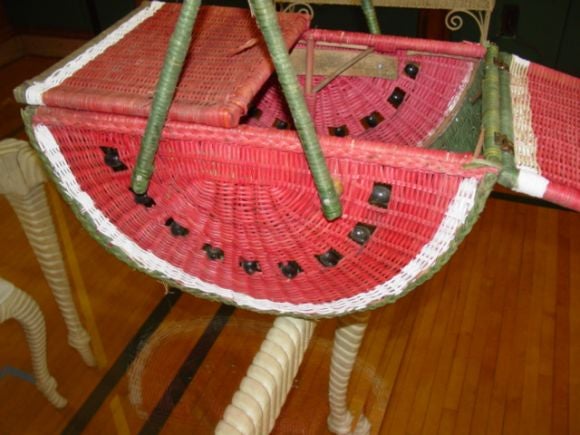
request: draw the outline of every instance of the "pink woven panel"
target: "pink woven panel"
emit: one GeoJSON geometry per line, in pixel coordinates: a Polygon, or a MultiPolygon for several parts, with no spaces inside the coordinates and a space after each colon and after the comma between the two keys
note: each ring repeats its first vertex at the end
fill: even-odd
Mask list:
{"type": "MultiPolygon", "coordinates": [[[[246,44],[255,39],[262,41],[261,35],[248,10],[222,7],[201,7],[194,30],[194,37],[174,101],[169,114],[169,119],[225,127],[236,126],[240,117],[245,113],[248,104],[273,71],[265,45],[261,42],[245,50],[239,50],[246,44]]],[[[180,10],[180,4],[166,4],[159,12],[141,24],[118,43],[107,50],[59,86],[43,94],[45,104],[51,106],[148,117],[151,101],[162,65],[167,45],[180,10]]],[[[286,14],[279,14],[279,20],[287,45],[291,47],[309,25],[309,18],[303,14],[286,14]]]]}
{"type": "MultiPolygon", "coordinates": [[[[427,146],[435,133],[462,102],[461,98],[478,66],[482,52],[479,46],[456,44],[400,38],[361,35],[354,41],[360,43],[361,38],[375,48],[376,52],[394,56],[398,65],[398,76],[396,80],[386,80],[381,78],[340,76],[315,95],[312,113],[320,135],[328,135],[331,127],[347,126],[349,136],[388,143],[393,143],[410,146],[427,146]],[[375,128],[366,128],[361,119],[375,112],[379,113],[383,119],[375,128]],[[395,107],[387,101],[396,88],[406,92],[401,106],[395,107]],[[414,79],[404,73],[405,66],[411,63],[417,65],[420,70],[414,79]],[[427,49],[426,44],[444,52],[442,56],[417,53],[419,49],[427,49]],[[464,58],[450,57],[452,53],[462,53],[466,50],[475,57],[464,58]]],[[[248,124],[263,127],[271,127],[277,119],[291,123],[291,117],[277,82],[272,78],[263,93],[259,95],[254,104],[261,112],[259,119],[249,117],[248,124]]],[[[316,36],[316,40],[337,43],[351,43],[352,35],[347,38],[343,32],[317,31],[307,32],[316,36]]],[[[313,80],[314,87],[325,78],[316,75],[313,80]]],[[[300,81],[304,86],[304,77],[300,76],[300,81]]],[[[353,57],[359,52],[353,51],[353,57]]]]}
{"type": "Polygon", "coordinates": [[[480,178],[494,169],[486,168],[465,170],[463,166],[471,156],[387,146],[363,141],[353,142],[331,137],[321,138],[332,175],[342,181],[344,189],[341,200],[344,208],[344,217],[331,223],[323,218],[311,175],[295,134],[281,131],[274,135],[264,129],[244,128],[229,130],[177,123],[168,123],[156,160],[156,169],[149,191],[157,206],[148,209],[136,204],[128,188],[145,121],[137,118],[81,113],[43,107],[33,121],[48,126],[55,137],[76,180],[97,206],[118,229],[140,246],[176,267],[207,282],[260,299],[297,303],[321,303],[361,294],[399,273],[433,237],[464,177],[480,178]],[[393,185],[388,209],[369,205],[368,198],[375,182],[393,185]],[[128,170],[116,172],[104,164],[101,146],[115,147],[128,170]],[[354,226],[360,222],[376,227],[369,241],[362,247],[348,237],[354,226]],[[343,257],[336,267],[324,267],[315,257],[333,248],[343,257]],[[282,275],[278,263],[296,261],[303,270],[293,280],[282,275]],[[166,224],[169,217],[189,230],[187,236],[173,236],[166,224]],[[250,276],[240,266],[240,259],[258,261],[261,271],[250,276]],[[223,260],[210,260],[202,248],[206,244],[223,249],[223,260]]]}
{"type": "Polygon", "coordinates": [[[531,63],[528,72],[528,87],[530,95],[530,103],[532,115],[532,126],[538,145],[537,158],[542,175],[553,183],[562,187],[558,190],[567,191],[568,200],[564,200],[564,205],[572,200],[576,204],[575,208],[580,208],[580,79],[559,72],[537,64],[531,63]]]}

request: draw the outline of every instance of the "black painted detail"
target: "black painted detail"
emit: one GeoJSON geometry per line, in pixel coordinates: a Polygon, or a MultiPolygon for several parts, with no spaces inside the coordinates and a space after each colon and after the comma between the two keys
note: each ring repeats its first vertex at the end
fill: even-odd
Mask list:
{"type": "Polygon", "coordinates": [[[391,185],[382,183],[374,183],[372,192],[368,200],[370,204],[383,208],[387,208],[389,202],[391,197],[392,187],[391,185]]]}
{"type": "Polygon", "coordinates": [[[119,156],[117,148],[101,146],[100,148],[104,154],[104,163],[116,172],[127,170],[128,168],[121,160],[119,156]]]}
{"type": "Polygon", "coordinates": [[[413,63],[408,63],[404,68],[404,73],[409,77],[413,79],[415,79],[419,71],[419,67],[417,64],[413,63]]]}
{"type": "Polygon", "coordinates": [[[349,130],[347,126],[345,125],[340,125],[342,126],[334,127],[329,127],[328,129],[329,133],[331,136],[344,137],[349,135],[349,130]]]}
{"type": "Polygon", "coordinates": [[[247,115],[250,118],[260,119],[263,113],[262,110],[256,107],[253,107],[248,110],[247,115]]]}
{"type": "Polygon", "coordinates": [[[170,229],[171,234],[175,236],[185,236],[189,234],[189,230],[176,222],[172,217],[171,217],[166,220],[165,225],[169,227],[170,229]]]}
{"type": "Polygon", "coordinates": [[[156,205],[156,204],[155,200],[151,197],[146,194],[148,193],[138,194],[133,192],[134,196],[134,199],[137,204],[145,206],[146,208],[150,208],[156,205]]]}
{"type": "Polygon", "coordinates": [[[336,266],[343,257],[341,254],[332,248],[324,253],[319,255],[314,255],[322,265],[326,267],[332,267],[336,266]]]}
{"type": "Polygon", "coordinates": [[[405,91],[398,87],[396,87],[391,94],[388,99],[388,101],[393,107],[398,108],[404,100],[406,93],[405,91]]]}
{"type": "Polygon", "coordinates": [[[281,130],[288,129],[289,127],[289,123],[286,121],[276,118],[273,124],[273,128],[274,127],[281,130]]]}
{"type": "Polygon", "coordinates": [[[369,115],[361,119],[361,123],[365,129],[373,128],[375,127],[384,120],[384,118],[379,112],[375,111],[369,115]]]}
{"type": "Polygon", "coordinates": [[[248,275],[252,275],[257,272],[261,272],[261,269],[258,261],[253,261],[242,259],[240,261],[240,265],[248,275]]]}
{"type": "Polygon", "coordinates": [[[366,244],[372,235],[376,228],[375,226],[367,224],[362,223],[359,222],[354,226],[353,230],[349,233],[349,237],[354,241],[360,245],[366,244]]]}
{"type": "Polygon", "coordinates": [[[206,253],[209,259],[214,260],[222,260],[224,257],[224,252],[221,248],[215,247],[214,248],[212,245],[205,243],[202,248],[206,253]]]}
{"type": "Polygon", "coordinates": [[[278,265],[283,275],[290,279],[291,279],[295,278],[298,274],[299,273],[303,271],[299,264],[295,261],[292,260],[285,263],[279,263],[278,265]]]}

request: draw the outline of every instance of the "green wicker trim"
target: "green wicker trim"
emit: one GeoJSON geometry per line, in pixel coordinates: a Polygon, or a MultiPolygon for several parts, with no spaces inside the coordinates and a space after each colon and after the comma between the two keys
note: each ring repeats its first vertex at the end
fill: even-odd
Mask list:
{"type": "Polygon", "coordinates": [[[53,65],[42,73],[31,79],[24,82],[13,90],[13,94],[16,101],[22,104],[27,104],[26,97],[26,91],[34,82],[42,82],[44,81],[57,70],[63,67],[71,61],[75,59],[90,48],[100,42],[122,25],[133,16],[139,13],[144,9],[149,6],[151,2],[146,1],[140,6],[105,30],[85,44],[80,47],[70,54],[53,65]]]}
{"type": "Polygon", "coordinates": [[[459,110],[455,113],[451,113],[446,121],[446,127],[442,134],[438,135],[432,144],[427,147],[437,149],[455,152],[473,152],[477,143],[481,128],[482,108],[481,91],[481,82],[483,74],[483,62],[481,62],[474,73],[469,87],[462,98],[459,110]]]}
{"type": "MultiPolygon", "coordinates": [[[[458,230],[455,238],[450,245],[449,249],[441,256],[431,268],[427,270],[417,279],[409,285],[406,291],[396,296],[386,298],[368,307],[364,310],[355,310],[343,313],[344,316],[359,311],[366,311],[380,307],[387,304],[392,303],[429,279],[447,263],[465,237],[471,230],[478,218],[497,179],[494,174],[488,174],[483,178],[478,187],[474,206],[468,215],[465,222],[458,230]]],[[[150,270],[146,270],[138,265],[119,249],[111,245],[109,240],[98,231],[93,221],[89,219],[82,211],[82,207],[73,199],[66,196],[60,180],[56,178],[52,172],[48,171],[50,176],[60,193],[62,198],[68,203],[76,217],[90,235],[101,244],[103,248],[131,267],[169,285],[180,288],[184,291],[197,297],[222,303],[231,304],[230,300],[210,295],[197,289],[181,287],[179,283],[168,279],[150,270]]],[[[51,166],[49,160],[41,151],[36,140],[32,127],[32,118],[36,109],[27,108],[22,111],[22,115],[27,133],[33,146],[37,151],[46,168],[51,166]]],[[[295,313],[283,313],[291,316],[309,319],[336,317],[332,315],[307,315],[295,313]]],[[[274,315],[281,315],[279,311],[260,311],[274,315]]],[[[257,310],[252,307],[240,305],[244,309],[257,310]]]]}
{"type": "Polygon", "coordinates": [[[361,0],[361,6],[366,19],[367,23],[370,33],[375,34],[381,34],[380,26],[378,20],[374,6],[371,0],[361,0]]]}
{"type": "Polygon", "coordinates": [[[496,135],[500,130],[500,107],[499,78],[498,69],[495,63],[498,53],[498,48],[494,45],[490,45],[487,51],[485,61],[485,75],[482,83],[483,89],[482,93],[483,101],[483,118],[484,140],[483,150],[485,158],[494,162],[501,163],[501,149],[496,143],[496,135]]]}
{"type": "Polygon", "coordinates": [[[155,154],[158,148],[162,130],[166,120],[168,113],[191,41],[193,28],[201,2],[201,0],[185,0],[169,44],[160,77],[156,89],[150,113],[135,168],[132,175],[132,188],[135,193],[142,194],[146,192],[153,172],[155,154]]]}
{"type": "Polygon", "coordinates": [[[500,99],[500,130],[510,148],[509,150],[502,150],[502,157],[503,169],[498,180],[504,187],[512,188],[516,185],[518,172],[515,163],[515,158],[513,152],[514,135],[513,124],[513,117],[511,96],[510,83],[510,73],[507,66],[511,64],[511,55],[504,53],[499,53],[499,59],[502,66],[499,71],[500,99]]]}
{"type": "Polygon", "coordinates": [[[317,137],[316,131],[305,101],[293,67],[289,57],[288,51],[279,27],[273,3],[269,0],[250,0],[258,24],[266,42],[270,55],[278,75],[278,79],[289,107],[301,141],[321,202],[325,217],[329,220],[333,220],[341,216],[342,208],[317,137]]]}

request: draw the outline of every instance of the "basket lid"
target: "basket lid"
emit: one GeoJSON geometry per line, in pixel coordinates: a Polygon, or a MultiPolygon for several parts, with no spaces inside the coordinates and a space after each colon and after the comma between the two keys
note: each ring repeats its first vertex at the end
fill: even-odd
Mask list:
{"type": "MultiPolygon", "coordinates": [[[[154,1],[146,4],[128,17],[90,42],[54,68],[26,83],[14,92],[21,103],[144,117],[148,115],[169,40],[180,11],[180,5],[154,1]]],[[[191,122],[221,127],[235,127],[246,112],[250,102],[274,70],[259,30],[248,9],[208,6],[200,8],[189,52],[169,115],[169,120],[191,122]]],[[[306,14],[290,13],[278,13],[279,21],[287,46],[292,46],[309,26],[310,19],[306,14]]]]}

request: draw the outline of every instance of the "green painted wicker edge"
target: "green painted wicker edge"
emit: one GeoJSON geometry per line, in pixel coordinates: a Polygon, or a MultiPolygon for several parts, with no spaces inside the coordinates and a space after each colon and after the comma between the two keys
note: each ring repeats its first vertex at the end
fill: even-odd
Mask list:
{"type": "Polygon", "coordinates": [[[505,136],[512,146],[511,150],[502,150],[502,158],[503,168],[498,181],[502,185],[509,188],[513,188],[517,183],[518,170],[515,164],[515,158],[513,152],[514,137],[512,105],[511,98],[510,77],[509,66],[511,62],[511,55],[504,53],[500,53],[498,58],[503,67],[499,69],[500,101],[500,128],[501,134],[505,136]]]}
{"type": "Polygon", "coordinates": [[[61,68],[71,61],[75,59],[92,47],[104,39],[110,34],[116,30],[128,20],[139,13],[150,5],[151,1],[144,1],[140,6],[96,36],[64,58],[59,61],[43,72],[32,79],[28,80],[24,82],[13,90],[13,94],[16,101],[22,104],[27,104],[26,97],[26,90],[35,82],[41,82],[45,80],[57,70],[61,68]]]}
{"type": "Polygon", "coordinates": [[[486,159],[494,163],[501,163],[501,149],[496,143],[496,135],[500,130],[500,106],[499,83],[499,74],[495,61],[498,55],[498,48],[494,45],[489,45],[485,57],[485,73],[482,82],[483,114],[482,123],[483,121],[484,139],[483,152],[486,159]]]}
{"type": "MultiPolygon", "coordinates": [[[[347,315],[359,311],[365,311],[378,308],[384,305],[392,303],[429,279],[447,263],[465,237],[471,230],[482,211],[489,195],[498,178],[495,174],[488,174],[483,178],[478,187],[474,206],[468,215],[465,222],[458,230],[449,248],[436,262],[433,267],[425,271],[423,275],[410,284],[405,292],[395,297],[386,298],[374,304],[370,305],[365,310],[354,310],[340,315],[347,315]]],[[[64,194],[62,185],[52,172],[48,171],[50,176],[60,193],[62,198],[68,203],[76,217],[80,221],[87,232],[109,252],[129,266],[165,283],[178,288],[197,297],[231,305],[231,301],[209,295],[199,290],[181,287],[178,283],[165,279],[160,275],[142,268],[137,265],[120,250],[110,245],[110,241],[99,233],[92,221],[87,218],[82,212],[81,206],[71,198],[69,198],[64,194]]],[[[27,133],[33,145],[44,164],[48,168],[50,164],[47,158],[41,151],[36,140],[32,126],[32,119],[36,110],[31,106],[22,110],[22,115],[27,133]]],[[[314,319],[336,317],[335,315],[314,315],[308,316],[301,313],[282,313],[274,311],[261,311],[268,314],[277,315],[283,314],[301,318],[314,319]]],[[[240,307],[255,310],[255,308],[242,306],[240,307]]]]}

